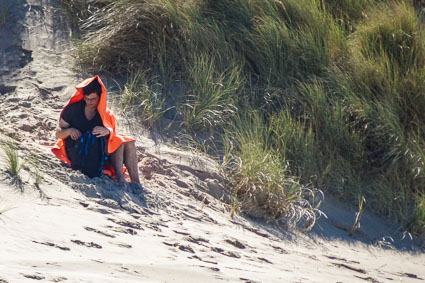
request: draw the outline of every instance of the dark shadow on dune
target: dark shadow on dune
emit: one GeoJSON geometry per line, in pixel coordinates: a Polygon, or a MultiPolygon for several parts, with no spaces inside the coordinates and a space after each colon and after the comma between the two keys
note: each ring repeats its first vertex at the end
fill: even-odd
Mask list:
{"type": "Polygon", "coordinates": [[[360,222],[360,226],[350,235],[351,229],[355,221],[356,215],[356,208],[350,206],[332,199],[325,199],[319,209],[325,214],[318,218],[314,226],[310,231],[304,232],[300,232],[304,226],[302,220],[298,225],[298,230],[292,226],[288,226],[286,223],[268,222],[263,219],[254,219],[248,216],[242,216],[242,220],[237,218],[231,221],[231,222],[240,226],[244,229],[265,238],[293,242],[303,241],[304,237],[300,237],[300,233],[304,233],[313,243],[319,244],[322,240],[329,241],[342,241],[353,245],[362,244],[373,247],[379,247],[385,249],[389,249],[401,252],[418,253],[425,253],[425,242],[408,234],[400,224],[396,224],[395,221],[386,220],[370,212],[367,207],[363,213],[360,222]]]}
{"type": "Polygon", "coordinates": [[[366,244],[399,251],[418,252],[425,252],[425,246],[422,240],[410,236],[408,232],[404,230],[402,226],[394,221],[386,220],[381,217],[377,216],[370,212],[370,208],[366,207],[360,219],[360,226],[350,235],[351,230],[355,222],[357,209],[346,204],[340,203],[328,197],[322,204],[320,208],[327,217],[321,217],[317,222],[313,229],[307,233],[311,238],[319,237],[326,240],[336,240],[345,241],[353,244],[359,242],[366,244]]]}
{"type": "Polygon", "coordinates": [[[14,0],[2,0],[0,3],[0,14],[2,18],[0,29],[0,95],[15,91],[16,86],[12,84],[11,77],[15,74],[18,69],[22,68],[31,57],[30,53],[22,48],[23,43],[24,23],[26,11],[26,1],[14,0]]]}

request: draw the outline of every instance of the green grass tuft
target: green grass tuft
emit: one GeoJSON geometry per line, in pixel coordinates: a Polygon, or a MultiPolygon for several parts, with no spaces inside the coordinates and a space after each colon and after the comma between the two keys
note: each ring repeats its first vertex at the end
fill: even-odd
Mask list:
{"type": "Polygon", "coordinates": [[[235,102],[235,98],[241,90],[242,81],[241,72],[238,66],[232,66],[220,73],[216,71],[215,64],[215,60],[206,54],[192,56],[192,65],[189,70],[190,77],[188,85],[189,89],[184,103],[180,108],[184,118],[184,125],[187,129],[196,131],[202,129],[208,129],[212,131],[215,127],[223,126],[236,111],[235,102]]]}
{"type": "Polygon", "coordinates": [[[264,122],[260,116],[253,112],[248,115],[241,116],[238,121],[238,125],[232,134],[236,138],[231,141],[236,150],[235,152],[236,156],[227,166],[231,168],[229,172],[232,176],[234,190],[237,198],[235,204],[243,211],[254,217],[269,218],[279,221],[283,221],[292,224],[303,224],[305,229],[309,229],[314,225],[316,218],[320,213],[315,206],[314,197],[321,192],[300,183],[299,178],[292,174],[288,168],[288,163],[284,162],[279,158],[279,154],[269,146],[270,129],[264,127],[264,122]]]}
{"type": "Polygon", "coordinates": [[[21,179],[20,175],[20,171],[23,169],[24,165],[21,161],[20,157],[19,156],[19,149],[12,140],[8,139],[10,140],[1,140],[0,142],[0,146],[3,152],[3,157],[5,157],[7,164],[7,170],[11,175],[11,176],[16,178],[20,180],[21,179]]]}

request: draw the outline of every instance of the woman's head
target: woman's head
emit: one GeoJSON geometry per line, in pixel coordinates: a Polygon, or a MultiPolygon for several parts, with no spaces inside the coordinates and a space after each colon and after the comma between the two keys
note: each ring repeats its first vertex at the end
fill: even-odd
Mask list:
{"type": "Polygon", "coordinates": [[[84,96],[89,95],[93,93],[95,93],[99,96],[100,96],[102,92],[102,88],[98,80],[96,79],[93,80],[93,81],[83,88],[83,92],[84,96]]]}
{"type": "Polygon", "coordinates": [[[97,106],[99,102],[102,91],[102,87],[97,79],[95,79],[89,84],[83,88],[83,93],[86,104],[89,108],[91,108],[95,109],[97,106]]]}

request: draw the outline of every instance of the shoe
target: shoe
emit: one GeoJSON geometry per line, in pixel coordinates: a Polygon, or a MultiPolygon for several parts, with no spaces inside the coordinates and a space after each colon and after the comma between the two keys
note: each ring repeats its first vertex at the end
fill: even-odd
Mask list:
{"type": "Polygon", "coordinates": [[[130,185],[126,182],[119,182],[118,181],[117,186],[123,190],[128,190],[129,186],[130,185]]]}
{"type": "Polygon", "coordinates": [[[130,191],[134,194],[142,194],[144,190],[143,186],[140,183],[132,182],[130,184],[129,182],[130,191]]]}

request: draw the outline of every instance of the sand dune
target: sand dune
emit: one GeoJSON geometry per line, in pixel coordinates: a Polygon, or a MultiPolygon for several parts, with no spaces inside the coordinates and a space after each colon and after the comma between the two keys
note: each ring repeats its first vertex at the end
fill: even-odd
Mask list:
{"type": "Polygon", "coordinates": [[[70,35],[63,18],[51,0],[1,1],[10,5],[7,23],[0,30],[0,138],[12,137],[18,141],[22,159],[37,153],[40,164],[35,169],[44,181],[38,186],[28,170],[22,170],[22,186],[16,186],[6,170],[7,165],[4,158],[0,158],[0,282],[30,282],[34,280],[45,282],[284,282],[419,282],[425,281],[425,255],[417,240],[404,237],[402,232],[378,217],[365,213],[359,230],[350,238],[347,231],[353,223],[355,210],[326,198],[322,207],[328,218],[322,217],[311,232],[304,234],[286,231],[284,227],[261,223],[239,216],[230,217],[229,195],[223,187],[217,164],[209,158],[196,153],[180,151],[168,145],[151,139],[141,129],[126,127],[125,119],[119,119],[122,131],[137,137],[139,168],[145,190],[139,195],[118,186],[108,177],[91,179],[62,165],[49,150],[55,141],[54,134],[59,112],[72,94],[74,86],[87,74],[78,74],[71,68],[73,64],[70,35]]]}

